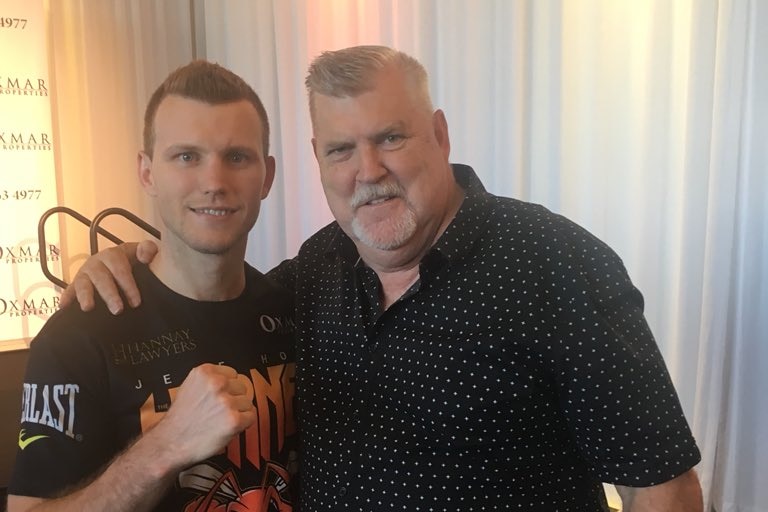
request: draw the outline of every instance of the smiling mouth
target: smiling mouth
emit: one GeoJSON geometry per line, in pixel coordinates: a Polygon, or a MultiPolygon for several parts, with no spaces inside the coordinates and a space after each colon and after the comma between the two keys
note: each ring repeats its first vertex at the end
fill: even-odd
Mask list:
{"type": "Polygon", "coordinates": [[[211,208],[189,208],[194,212],[200,214],[209,215],[218,217],[222,217],[229,214],[235,211],[231,209],[211,208]]]}
{"type": "Polygon", "coordinates": [[[395,195],[387,195],[385,196],[380,196],[372,198],[367,201],[363,202],[359,202],[353,205],[356,210],[362,207],[371,206],[375,206],[380,205],[392,200],[399,198],[401,196],[395,195]]]}
{"type": "Polygon", "coordinates": [[[395,198],[397,196],[388,196],[384,197],[376,198],[364,204],[364,206],[370,206],[377,205],[395,198]]]}

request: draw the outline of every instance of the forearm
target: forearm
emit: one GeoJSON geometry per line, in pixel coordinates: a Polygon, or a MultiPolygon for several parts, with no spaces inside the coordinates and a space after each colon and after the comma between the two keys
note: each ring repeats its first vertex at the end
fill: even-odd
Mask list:
{"type": "Polygon", "coordinates": [[[158,503],[179,472],[191,464],[205,459],[223,450],[230,440],[255,422],[256,416],[252,393],[248,394],[247,377],[238,374],[233,368],[211,364],[203,364],[191,370],[176,394],[173,404],[163,418],[120,455],[111,462],[108,468],[89,484],[63,497],[38,503],[36,498],[9,496],[9,512],[41,511],[93,511],[128,512],[149,510],[158,503]]]}
{"type": "MultiPolygon", "coordinates": [[[[39,512],[53,511],[60,512],[94,512],[108,510],[114,512],[150,511],[160,500],[180,469],[169,455],[171,451],[161,445],[150,436],[144,436],[111,462],[105,471],[87,485],[65,496],[40,503],[28,510],[39,512]]],[[[11,507],[8,512],[14,512],[11,507]]]]}
{"type": "Polygon", "coordinates": [[[703,506],[700,486],[695,471],[692,469],[669,481],[655,486],[639,488],[616,486],[617,491],[622,500],[622,512],[703,512],[703,506]]]}

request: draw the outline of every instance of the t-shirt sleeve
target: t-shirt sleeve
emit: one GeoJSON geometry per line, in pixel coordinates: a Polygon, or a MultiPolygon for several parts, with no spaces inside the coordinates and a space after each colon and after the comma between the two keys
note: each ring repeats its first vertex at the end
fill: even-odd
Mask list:
{"type": "Polygon", "coordinates": [[[581,454],[601,481],[635,487],[654,485],[672,479],[697,464],[700,456],[664,361],[644,316],[642,296],[632,283],[620,259],[613,250],[577,225],[567,224],[560,237],[564,243],[552,257],[547,272],[555,276],[546,298],[556,320],[550,328],[560,343],[554,357],[555,379],[559,388],[560,404],[581,454]]]}
{"type": "Polygon", "coordinates": [[[8,492],[17,495],[50,498],[63,494],[101,470],[111,457],[109,446],[113,430],[106,398],[109,392],[102,359],[93,344],[88,344],[87,336],[61,316],[62,312],[50,320],[32,343],[23,386],[21,414],[17,453],[8,492]]]}

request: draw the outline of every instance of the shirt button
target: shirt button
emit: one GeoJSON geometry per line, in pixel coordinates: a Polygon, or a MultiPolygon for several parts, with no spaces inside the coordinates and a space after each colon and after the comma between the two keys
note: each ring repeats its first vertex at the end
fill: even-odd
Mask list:
{"type": "Polygon", "coordinates": [[[340,497],[342,497],[346,496],[347,492],[347,488],[342,486],[342,487],[339,488],[338,493],[340,497]]]}

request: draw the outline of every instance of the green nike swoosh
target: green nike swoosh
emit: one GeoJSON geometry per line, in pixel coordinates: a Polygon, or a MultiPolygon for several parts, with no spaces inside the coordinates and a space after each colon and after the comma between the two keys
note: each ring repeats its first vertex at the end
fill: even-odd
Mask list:
{"type": "Polygon", "coordinates": [[[19,439],[18,444],[20,449],[23,450],[30,444],[38,440],[49,437],[50,436],[44,435],[38,435],[30,437],[26,439],[22,439],[25,432],[25,430],[21,428],[19,435],[19,439]]]}

